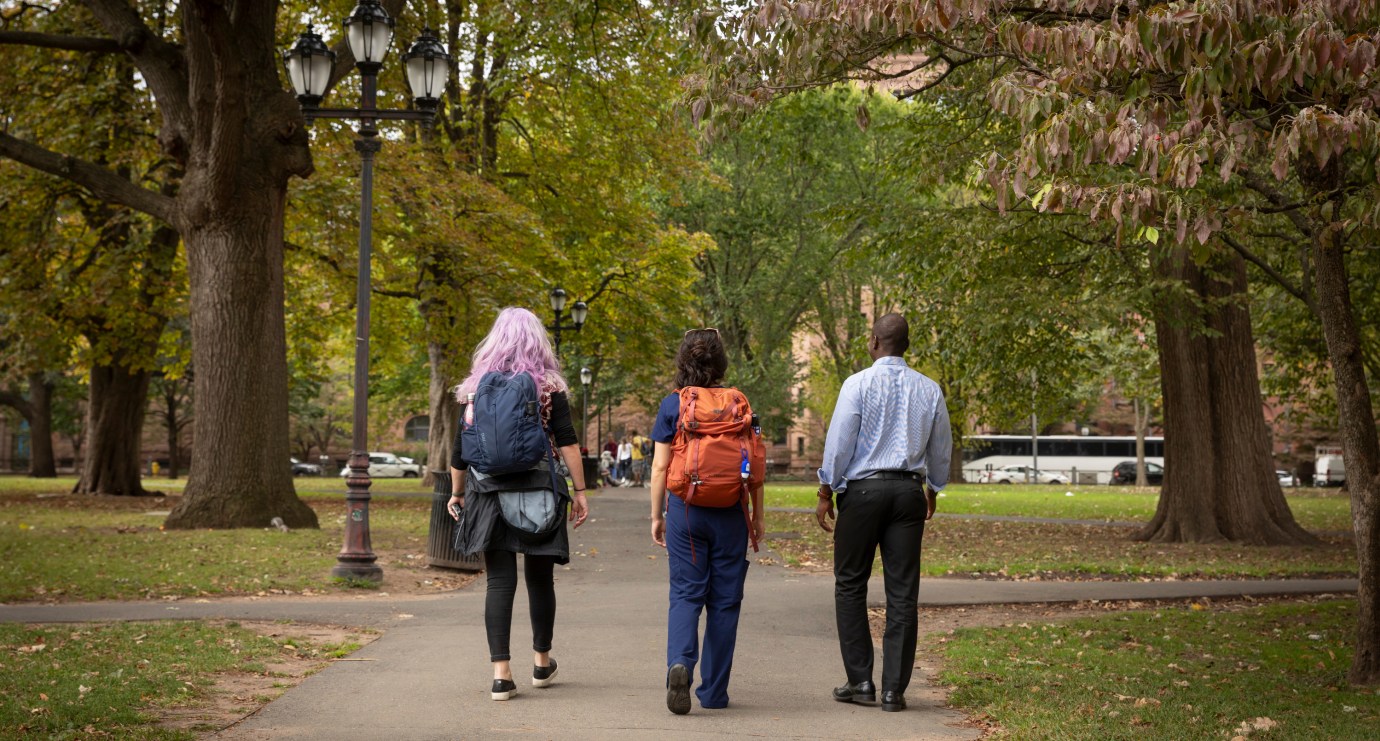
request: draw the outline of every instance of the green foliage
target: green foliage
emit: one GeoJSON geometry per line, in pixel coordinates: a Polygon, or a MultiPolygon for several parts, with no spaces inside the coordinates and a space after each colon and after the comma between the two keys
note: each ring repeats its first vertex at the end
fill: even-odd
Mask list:
{"type": "MultiPolygon", "coordinates": [[[[1135,242],[1163,249],[1178,243],[1202,265],[1214,251],[1235,250],[1290,296],[1319,312],[1319,288],[1312,286],[1320,253],[1299,246],[1314,244],[1337,250],[1374,243],[1380,204],[1377,76],[1371,74],[1380,42],[1375,6],[1368,3],[1189,2],[1130,6],[1089,1],[1029,5],[998,0],[960,0],[952,3],[804,2],[764,1],[700,16],[694,29],[707,65],[690,90],[691,108],[712,132],[721,133],[782,91],[828,85],[842,79],[876,80],[880,73],[906,71],[899,86],[905,97],[933,89],[943,106],[973,99],[962,83],[976,79],[985,102],[1006,117],[997,126],[1010,130],[976,137],[967,151],[998,209],[1057,214],[1084,213],[1109,227],[1108,246],[1135,242]]],[[[1325,383],[1316,327],[1306,316],[1272,302],[1264,342],[1287,357],[1276,391],[1325,383]]],[[[1374,292],[1351,291],[1351,307],[1368,375],[1380,373],[1380,305],[1374,292]]],[[[1345,265],[1355,285],[1368,285],[1377,268],[1370,249],[1349,249],[1345,265]]],[[[1327,415],[1325,398],[1315,411],[1327,415]]]]}
{"type": "Polygon", "coordinates": [[[896,144],[903,109],[891,102],[845,86],[782,99],[707,152],[708,173],[685,184],[677,198],[667,204],[668,217],[692,231],[703,232],[714,239],[715,247],[697,256],[696,311],[706,326],[718,327],[730,352],[729,382],[743,389],[761,411],[766,428],[777,429],[792,423],[799,401],[789,394],[802,369],[794,344],[799,329],[814,324],[833,359],[827,370],[844,376],[856,369],[862,329],[871,323],[860,316],[870,291],[884,277],[874,274],[864,258],[864,247],[882,227],[885,216],[880,207],[896,197],[905,184],[890,176],[884,154],[896,144]],[[859,109],[868,109],[871,126],[861,130],[856,123],[859,109]]]}
{"type": "Polygon", "coordinates": [[[1235,736],[1307,738],[1366,739],[1380,718],[1380,697],[1367,690],[1348,688],[1343,675],[1352,650],[1356,604],[1352,599],[1310,604],[1202,609],[1202,605],[1114,614],[1060,623],[1034,622],[994,629],[965,628],[942,640],[945,663],[942,680],[957,687],[949,702],[981,713],[1000,729],[996,737],[1027,738],[1192,739],[1235,736]]]}

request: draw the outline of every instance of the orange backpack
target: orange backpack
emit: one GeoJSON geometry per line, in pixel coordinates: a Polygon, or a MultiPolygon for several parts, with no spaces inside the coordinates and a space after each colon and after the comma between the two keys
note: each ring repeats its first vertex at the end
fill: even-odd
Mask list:
{"type": "Polygon", "coordinates": [[[680,390],[680,410],[667,479],[667,487],[689,505],[723,508],[740,505],[747,515],[750,491],[762,486],[765,479],[765,449],[759,432],[752,427],[753,412],[745,395],[733,388],[686,387],[680,390]]]}

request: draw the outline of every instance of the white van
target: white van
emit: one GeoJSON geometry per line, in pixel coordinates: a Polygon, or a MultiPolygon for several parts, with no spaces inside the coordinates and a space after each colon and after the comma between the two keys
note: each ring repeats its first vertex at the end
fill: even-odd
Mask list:
{"type": "Polygon", "coordinates": [[[1314,485],[1319,487],[1332,486],[1340,486],[1344,484],[1346,479],[1344,463],[1341,455],[1328,455],[1319,456],[1316,462],[1314,478],[1314,485]]]}

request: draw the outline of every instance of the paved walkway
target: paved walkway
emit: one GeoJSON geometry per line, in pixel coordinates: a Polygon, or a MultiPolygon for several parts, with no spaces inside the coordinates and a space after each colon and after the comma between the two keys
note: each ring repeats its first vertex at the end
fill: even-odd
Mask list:
{"type": "MultiPolygon", "coordinates": [[[[843,678],[834,629],[831,579],[754,563],[749,573],[728,710],[707,711],[696,706],[688,717],[670,715],[664,705],[665,555],[647,536],[646,489],[613,489],[592,498],[595,518],[571,536],[575,554],[568,570],[557,569],[559,608],[554,652],[562,668],[553,687],[533,690],[525,669],[526,601],[521,589],[515,611],[513,648],[520,695],[505,704],[488,700],[490,674],[483,622],[484,580],[456,593],[424,597],[365,596],[339,599],[231,600],[0,606],[0,622],[44,622],[172,618],[286,619],[381,627],[385,634],[355,655],[372,661],[334,663],[218,737],[228,739],[474,739],[487,738],[640,739],[659,734],[706,738],[755,736],[801,739],[972,739],[980,734],[960,725],[964,716],[942,706],[942,693],[918,678],[908,691],[909,711],[896,714],[831,702],[827,692],[843,678]]],[[[1170,598],[1355,591],[1356,580],[1169,582],[1027,582],[925,579],[920,588],[924,605],[1170,598]]],[[[881,600],[880,583],[873,583],[872,597],[881,600]]]]}

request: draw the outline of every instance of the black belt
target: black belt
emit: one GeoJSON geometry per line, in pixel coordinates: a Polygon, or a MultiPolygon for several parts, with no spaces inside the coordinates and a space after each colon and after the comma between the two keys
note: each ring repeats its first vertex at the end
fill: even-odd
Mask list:
{"type": "Polygon", "coordinates": [[[923,477],[919,473],[908,471],[877,471],[863,478],[865,479],[888,480],[908,480],[921,481],[923,477]]]}

